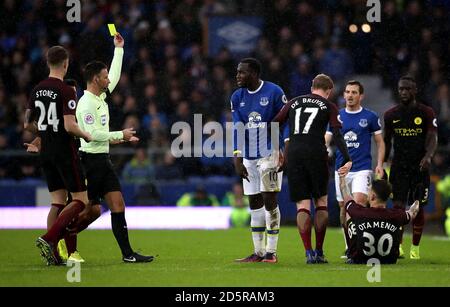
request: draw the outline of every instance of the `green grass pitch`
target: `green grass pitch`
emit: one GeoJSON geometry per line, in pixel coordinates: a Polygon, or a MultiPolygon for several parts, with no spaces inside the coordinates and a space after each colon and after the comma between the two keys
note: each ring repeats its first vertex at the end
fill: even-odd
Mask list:
{"type": "MultiPolygon", "coordinates": [[[[38,230],[0,230],[0,240],[2,247],[0,251],[0,286],[194,286],[255,286],[392,286],[450,286],[450,241],[429,236],[423,236],[421,246],[421,260],[415,261],[409,259],[399,260],[397,265],[381,266],[381,283],[369,283],[366,277],[369,267],[362,265],[346,265],[339,257],[343,250],[342,234],[340,230],[335,228],[328,229],[325,241],[325,253],[330,263],[325,265],[306,265],[303,250],[296,227],[282,227],[279,242],[279,264],[255,263],[234,263],[233,259],[248,255],[252,249],[251,237],[249,229],[237,229],[208,231],[190,230],[166,230],[162,231],[150,230],[130,230],[131,244],[137,250],[146,253],[159,255],[154,262],[145,264],[126,264],[121,262],[120,253],[111,230],[98,231],[90,230],[81,233],[78,239],[79,251],[86,261],[81,267],[81,283],[69,283],[66,278],[69,267],[47,267],[40,258],[38,250],[34,245],[34,240],[43,232],[38,230]]],[[[411,237],[406,235],[405,246],[408,252],[411,237]]]]}

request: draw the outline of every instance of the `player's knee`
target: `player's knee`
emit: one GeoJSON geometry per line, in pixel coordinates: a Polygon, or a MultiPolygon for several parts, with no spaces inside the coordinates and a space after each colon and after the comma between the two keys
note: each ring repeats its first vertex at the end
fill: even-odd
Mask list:
{"type": "Polygon", "coordinates": [[[94,205],[96,206],[92,206],[91,215],[91,220],[93,221],[97,219],[97,218],[101,216],[101,206],[99,205],[94,205]]]}

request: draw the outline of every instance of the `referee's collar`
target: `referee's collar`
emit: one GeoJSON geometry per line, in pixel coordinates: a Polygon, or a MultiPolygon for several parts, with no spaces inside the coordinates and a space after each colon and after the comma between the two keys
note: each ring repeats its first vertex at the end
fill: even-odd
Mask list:
{"type": "Polygon", "coordinates": [[[106,93],[101,93],[100,96],[98,96],[87,90],[84,90],[84,94],[88,94],[88,96],[95,97],[95,98],[100,100],[104,100],[106,96],[106,93]]]}

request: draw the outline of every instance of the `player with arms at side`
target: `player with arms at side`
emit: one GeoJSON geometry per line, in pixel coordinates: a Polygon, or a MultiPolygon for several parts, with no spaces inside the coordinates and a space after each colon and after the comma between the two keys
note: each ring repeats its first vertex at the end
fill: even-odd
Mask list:
{"type": "Polygon", "coordinates": [[[328,158],[324,135],[328,124],[330,125],[336,145],[344,157],[340,170],[346,173],[351,169],[352,163],[344,140],[340,131],[342,127],[337,117],[338,113],[337,107],[327,100],[334,86],[333,81],[327,75],[319,74],[312,81],[311,94],[294,98],[287,104],[283,108],[273,121],[283,123],[289,118],[289,139],[286,143],[286,157],[288,181],[291,199],[297,205],[297,225],[306,253],[306,264],[327,263],[323,251],[323,246],[328,220],[327,201],[329,172],[328,167],[328,158]],[[316,236],[316,250],[312,251],[311,238],[311,198],[314,199],[315,210],[314,225],[316,236]]]}
{"type": "Polygon", "coordinates": [[[49,77],[38,84],[32,91],[25,115],[24,129],[39,133],[41,152],[40,157],[41,163],[47,182],[52,201],[52,205],[48,218],[49,228],[46,234],[36,240],[36,244],[47,264],[57,264],[61,262],[56,250],[57,243],[67,233],[66,228],[79,213],[83,211],[88,201],[85,182],[78,153],[75,137],[83,138],[87,142],[92,140],[91,134],[80,130],[75,118],[76,96],[72,88],[63,83],[63,79],[67,72],[69,61],[69,54],[63,47],[55,46],[49,49],[47,53],[47,64],[50,70],[49,77]],[[69,191],[73,200],[65,207],[69,191]]]}
{"type": "MultiPolygon", "coordinates": [[[[85,170],[88,184],[88,196],[93,205],[100,205],[99,200],[104,198],[111,211],[111,221],[113,233],[120,247],[123,261],[128,263],[151,262],[154,257],[141,255],[133,250],[130,245],[125,217],[125,205],[119,180],[109,156],[109,145],[125,142],[136,142],[140,140],[133,135],[137,132],[130,127],[121,131],[109,131],[109,110],[106,102],[107,92],[111,93],[119,82],[122,64],[124,40],[118,32],[114,37],[115,50],[109,73],[106,65],[98,61],[94,61],[87,64],[84,70],[84,77],[87,83],[87,88],[80,100],[76,112],[77,119],[82,130],[92,134],[92,142],[88,143],[81,140],[80,154],[83,166],[85,170]]],[[[87,215],[72,227],[72,232],[78,232],[86,228],[97,216],[87,215]]]]}
{"type": "Polygon", "coordinates": [[[416,215],[419,210],[419,200],[415,201],[409,210],[394,208],[390,209],[386,208],[387,202],[391,193],[391,186],[387,181],[382,179],[373,181],[368,193],[369,208],[355,202],[351,194],[344,174],[340,172],[339,179],[339,185],[342,196],[345,202],[346,216],[346,221],[349,239],[348,256],[347,264],[366,264],[369,259],[374,258],[378,259],[381,264],[395,264],[398,258],[401,232],[400,228],[409,223],[416,215]]]}
{"type": "MultiPolygon", "coordinates": [[[[413,221],[413,236],[410,254],[410,259],[420,259],[419,245],[425,222],[423,206],[427,204],[430,181],[429,169],[432,157],[437,147],[437,120],[433,109],[416,101],[417,88],[415,80],[407,75],[399,79],[398,89],[400,104],[386,111],[384,117],[384,140],[386,145],[385,160],[389,157],[393,141],[394,151],[390,173],[389,180],[392,185],[394,207],[405,209],[406,203],[411,202],[413,195],[421,194],[420,209],[413,221]]],[[[403,257],[404,252],[400,244],[400,256],[403,257]]]]}
{"type": "MultiPolygon", "coordinates": [[[[372,168],[371,141],[372,135],[377,147],[377,161],[375,169],[375,176],[380,179],[383,177],[383,165],[385,149],[380,120],[377,114],[368,109],[361,106],[361,101],[364,97],[364,86],[358,81],[352,80],[347,83],[344,92],[344,98],[347,106],[339,111],[339,119],[342,124],[341,132],[343,135],[353,164],[352,169],[346,177],[347,183],[350,185],[352,194],[358,204],[366,204],[370,185],[373,175],[372,168]]],[[[340,209],[340,221],[343,228],[346,250],[348,246],[347,238],[347,232],[345,228],[345,217],[346,217],[343,199],[340,190],[337,170],[342,163],[344,158],[341,152],[337,149],[336,154],[336,163],[335,180],[336,194],[340,209]]],[[[331,141],[332,133],[329,128],[325,135],[326,142],[328,147],[331,141]]]]}
{"type": "MultiPolygon", "coordinates": [[[[254,248],[254,253],[247,257],[235,261],[240,262],[263,262],[276,263],[278,259],[276,254],[280,224],[280,212],[277,202],[277,193],[281,190],[282,178],[282,172],[278,170],[279,159],[282,155],[279,148],[274,148],[277,144],[272,144],[270,133],[266,133],[269,124],[287,101],[284,91],[277,85],[260,79],[261,71],[261,64],[255,58],[245,58],[238,64],[236,77],[239,88],[231,96],[231,107],[234,125],[245,125],[245,138],[243,142],[239,142],[237,129],[235,129],[234,140],[234,164],[236,173],[243,179],[244,194],[249,196],[251,215],[251,225],[254,248]],[[264,239],[267,230],[267,245],[264,239]]],[[[276,137],[282,138],[282,133],[276,137]]]]}

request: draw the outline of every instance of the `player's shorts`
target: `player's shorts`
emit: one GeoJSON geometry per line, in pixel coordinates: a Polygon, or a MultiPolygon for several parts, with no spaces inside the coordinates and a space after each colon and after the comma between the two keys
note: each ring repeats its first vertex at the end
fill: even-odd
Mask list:
{"type": "Polygon", "coordinates": [[[400,201],[409,205],[413,203],[415,199],[420,199],[420,205],[423,206],[427,204],[430,185],[430,176],[428,171],[420,171],[418,166],[413,168],[401,167],[393,165],[392,164],[390,172],[389,180],[392,186],[393,201],[400,201]]]}
{"type": "Polygon", "coordinates": [[[43,172],[47,182],[49,192],[53,192],[57,190],[64,189],[73,193],[86,191],[85,176],[81,164],[80,158],[77,151],[72,152],[51,154],[52,155],[40,155],[40,159],[43,172]]]}
{"type": "Polygon", "coordinates": [[[303,200],[314,198],[319,198],[328,194],[328,185],[329,175],[328,162],[325,160],[315,160],[297,159],[294,164],[288,160],[288,170],[287,168],[288,183],[291,201],[297,202],[303,200]]]}
{"type": "MultiPolygon", "coordinates": [[[[364,170],[360,171],[354,172],[349,172],[346,177],[346,181],[349,187],[350,187],[351,193],[362,193],[368,196],[369,188],[371,183],[373,171],[371,170],[364,170]]],[[[339,201],[343,201],[343,197],[342,197],[339,185],[339,176],[336,170],[335,172],[335,177],[336,199],[339,201]]]]}
{"type": "Polygon", "coordinates": [[[115,191],[121,191],[121,186],[117,175],[111,162],[109,154],[94,154],[81,152],[80,155],[83,167],[86,173],[88,196],[89,200],[98,200],[103,198],[105,194],[115,191]]]}
{"type": "Polygon", "coordinates": [[[243,178],[243,187],[245,195],[253,195],[258,194],[262,192],[280,192],[282,183],[283,172],[277,172],[278,159],[278,155],[270,155],[270,156],[263,158],[253,160],[243,159],[243,163],[247,170],[249,176],[248,177],[249,181],[243,178]]]}

